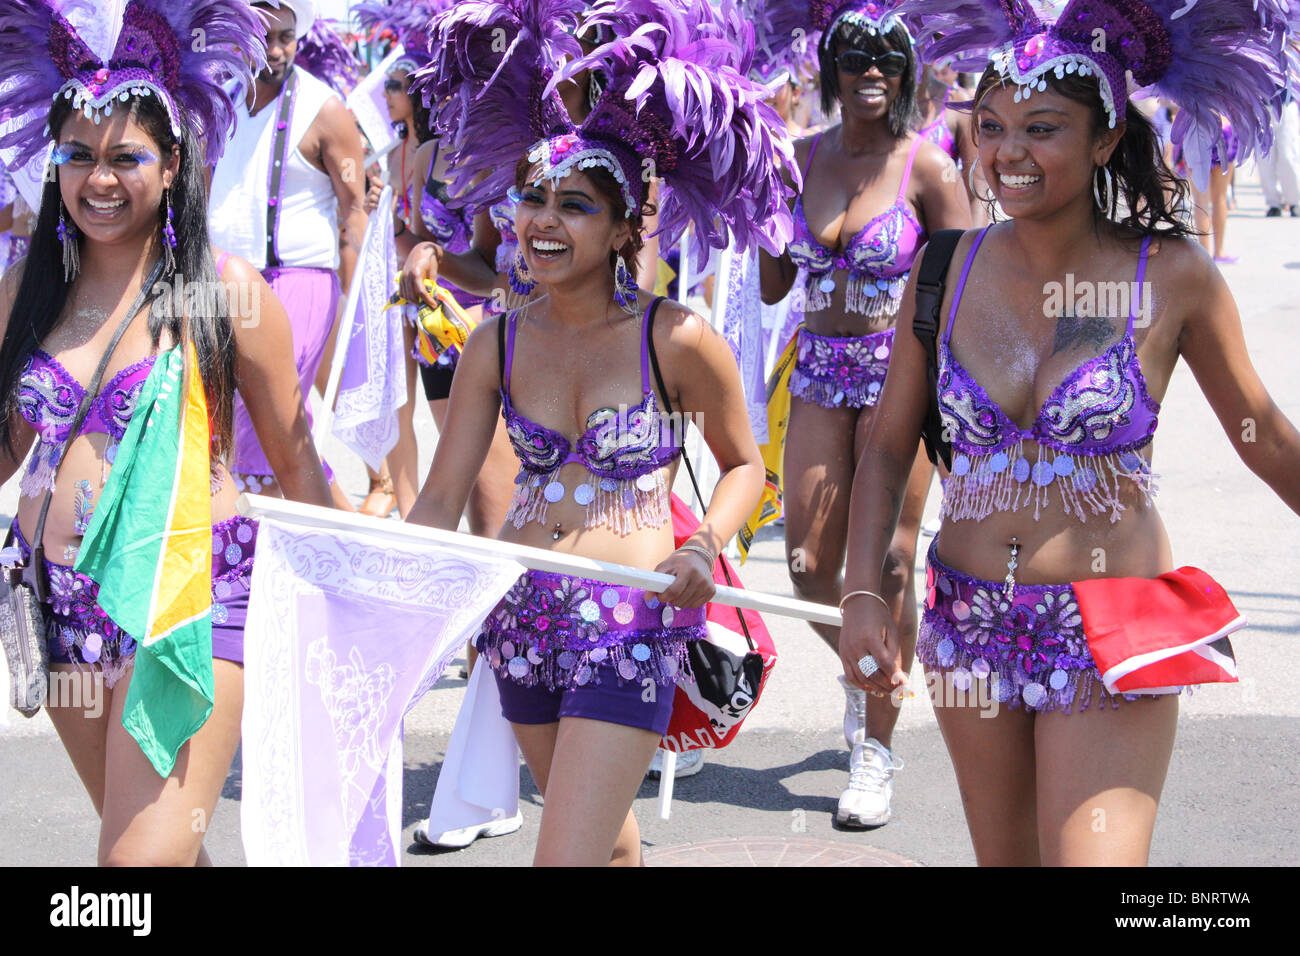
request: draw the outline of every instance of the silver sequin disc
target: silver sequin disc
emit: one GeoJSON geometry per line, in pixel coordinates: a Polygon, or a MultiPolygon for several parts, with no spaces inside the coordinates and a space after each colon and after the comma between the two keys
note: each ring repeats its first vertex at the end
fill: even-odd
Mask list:
{"type": "Polygon", "coordinates": [[[553,481],[547,484],[543,492],[544,496],[549,503],[556,503],[563,499],[565,492],[563,484],[557,481],[553,481]]]}
{"type": "Polygon", "coordinates": [[[579,485],[574,489],[573,498],[576,503],[584,506],[589,504],[595,498],[595,489],[589,484],[584,483],[579,485]]]}
{"type": "Polygon", "coordinates": [[[644,662],[649,659],[651,655],[650,649],[646,644],[638,643],[633,646],[631,653],[635,660],[644,662]]]}

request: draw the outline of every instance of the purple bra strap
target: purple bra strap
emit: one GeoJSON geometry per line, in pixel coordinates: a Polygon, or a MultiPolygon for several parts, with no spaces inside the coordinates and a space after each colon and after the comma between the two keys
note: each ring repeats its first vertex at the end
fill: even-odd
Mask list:
{"type": "Polygon", "coordinates": [[[804,170],[805,179],[810,172],[812,161],[823,133],[820,130],[814,137],[810,149],[807,163],[804,170]]]}
{"type": "Polygon", "coordinates": [[[651,324],[648,320],[654,305],[654,300],[646,308],[641,321],[642,332],[641,339],[641,350],[640,359],[642,392],[643,396],[651,390],[650,379],[650,366],[649,357],[651,324]]]}
{"type": "Polygon", "coordinates": [[[510,394],[510,379],[516,335],[516,323],[517,311],[512,311],[507,318],[507,334],[503,378],[503,384],[506,395],[510,394]]]}
{"type": "Polygon", "coordinates": [[[1126,334],[1131,335],[1133,330],[1135,318],[1135,310],[1144,297],[1142,293],[1145,271],[1147,263],[1151,236],[1147,235],[1143,239],[1137,271],[1135,285],[1134,294],[1130,296],[1130,307],[1127,321],[1126,334]]]}
{"type": "Polygon", "coordinates": [[[917,135],[911,148],[898,194],[898,200],[904,199],[916,153],[924,140],[924,137],[917,135]]]}
{"type": "Polygon", "coordinates": [[[219,278],[231,256],[230,252],[223,252],[216,263],[216,271],[218,278],[219,278]]]}
{"type": "Polygon", "coordinates": [[[972,244],[966,258],[953,296],[948,323],[944,335],[944,345],[948,344],[962,294],[977,251],[991,226],[991,224],[981,231],[972,244]]]}

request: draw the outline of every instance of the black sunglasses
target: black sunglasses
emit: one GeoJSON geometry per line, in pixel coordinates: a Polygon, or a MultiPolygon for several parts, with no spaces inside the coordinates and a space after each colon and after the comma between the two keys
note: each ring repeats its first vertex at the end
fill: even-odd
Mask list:
{"type": "Polygon", "coordinates": [[[906,68],[907,58],[904,53],[895,51],[874,55],[861,50],[851,49],[839,54],[836,58],[837,66],[847,74],[856,75],[866,74],[873,66],[878,68],[882,76],[889,77],[901,76],[906,68]]]}

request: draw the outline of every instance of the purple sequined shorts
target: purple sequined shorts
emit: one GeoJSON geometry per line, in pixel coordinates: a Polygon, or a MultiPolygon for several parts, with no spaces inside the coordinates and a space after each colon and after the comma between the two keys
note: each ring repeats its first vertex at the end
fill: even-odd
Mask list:
{"type": "MultiPolygon", "coordinates": [[[[1023,706],[1027,712],[1059,711],[1069,714],[1077,703],[1079,711],[1089,708],[1095,692],[1099,706],[1117,707],[1121,697],[1111,696],[1105,689],[1087,644],[1077,601],[1071,584],[1045,585],[1017,584],[1010,602],[1004,596],[1005,582],[976,579],[944,565],[936,556],[937,538],[927,554],[926,592],[916,654],[926,667],[947,671],[955,689],[967,692],[975,680],[989,680],[989,698],[1014,708],[1023,706]]],[[[1122,695],[1122,699],[1135,700],[1135,695],[1122,695]]]]}
{"type": "MultiPolygon", "coordinates": [[[[106,686],[111,688],[127,669],[135,652],[135,640],[120,629],[97,603],[99,584],[69,567],[46,561],[50,592],[46,615],[48,627],[47,645],[51,663],[98,664],[102,670],[106,686]]],[[[243,663],[243,638],[256,536],[256,523],[251,519],[238,515],[213,526],[212,641],[214,658],[243,663]]],[[[14,540],[25,561],[30,555],[30,547],[13,520],[14,540]]]]}
{"type": "Polygon", "coordinates": [[[648,710],[641,698],[647,679],[659,687],[655,697],[667,698],[667,714],[671,713],[672,686],[682,677],[690,678],[686,644],[704,637],[706,608],[682,609],[666,605],[642,590],[552,572],[530,571],[523,575],[488,617],[476,645],[497,674],[505,716],[518,723],[547,722],[510,717],[516,703],[521,714],[533,709],[535,695],[512,696],[515,688],[542,688],[556,694],[557,720],[565,705],[559,698],[569,691],[603,686],[608,692],[587,697],[604,701],[604,710],[618,710],[619,699],[628,719],[605,716],[595,718],[648,727],[643,721],[648,710]],[[626,696],[612,690],[627,685],[626,696]]]}
{"type": "Polygon", "coordinates": [[[639,728],[663,735],[667,731],[672,717],[675,687],[655,685],[655,692],[649,695],[642,685],[608,678],[611,673],[617,673],[611,665],[599,664],[593,670],[608,679],[601,681],[597,675],[588,684],[570,689],[550,689],[540,683],[532,687],[522,686],[501,670],[493,670],[500,697],[503,717],[512,723],[537,725],[557,722],[561,717],[577,717],[639,728]]]}
{"type": "Polygon", "coordinates": [[[800,328],[795,365],[790,374],[789,389],[793,396],[825,408],[858,408],[876,405],[885,380],[894,336],[894,328],[862,337],[834,337],[822,336],[800,328]]]}

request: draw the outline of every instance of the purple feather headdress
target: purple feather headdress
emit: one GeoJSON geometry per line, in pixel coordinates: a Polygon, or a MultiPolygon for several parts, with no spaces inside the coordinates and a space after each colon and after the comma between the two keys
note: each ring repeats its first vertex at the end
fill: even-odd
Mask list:
{"type": "Polygon", "coordinates": [[[429,50],[431,38],[431,23],[441,13],[455,5],[455,0],[370,0],[355,5],[352,10],[359,24],[367,31],[390,30],[404,49],[402,57],[392,65],[390,69],[414,72],[427,66],[433,60],[429,50]]]}
{"type": "Polygon", "coordinates": [[[650,178],[661,178],[657,232],[668,245],[677,240],[689,223],[696,229],[702,266],[709,247],[725,248],[729,232],[743,251],[756,243],[778,253],[792,237],[793,225],[780,168],[797,168],[784,123],[765,101],[770,91],[748,78],[754,43],[752,31],[740,28],[740,15],[728,0],[713,8],[703,0],[600,0],[586,20],[608,25],[617,37],[589,55],[565,64],[551,81],[548,90],[585,69],[599,69],[608,81],[598,103],[576,133],[578,141],[557,158],[552,142],[536,147],[529,159],[543,160],[542,175],[553,180],[590,165],[611,165],[598,161],[605,150],[618,160],[615,172],[630,211],[640,209],[650,178]]]}
{"type": "Polygon", "coordinates": [[[574,35],[587,5],[583,0],[463,0],[438,16],[430,26],[433,63],[416,74],[411,87],[421,91],[425,104],[431,108],[433,125],[447,144],[451,175],[450,192],[471,208],[480,209],[501,201],[515,182],[515,167],[537,142],[575,129],[558,94],[542,92],[563,59],[580,56],[582,51],[574,35]],[[475,183],[480,172],[486,172],[485,178],[475,183]]]}
{"type": "Polygon", "coordinates": [[[1240,142],[1238,155],[1243,158],[1271,144],[1271,119],[1278,109],[1279,95],[1292,81],[1295,54],[1287,50],[1287,39],[1295,33],[1300,4],[1290,0],[1070,0],[1053,20],[1024,0],[904,0],[902,10],[919,21],[918,46],[927,62],[951,57],[958,70],[982,70],[990,61],[1005,80],[1016,85],[1016,101],[1046,89],[1046,75],[1096,75],[1111,127],[1125,118],[1129,73],[1137,85],[1180,105],[1170,138],[1181,146],[1199,185],[1206,187],[1213,148],[1224,141],[1220,117],[1227,118],[1240,142]]]}
{"type": "Polygon", "coordinates": [[[294,62],[328,85],[342,96],[346,96],[360,81],[363,71],[363,65],[337,33],[339,25],[335,21],[316,19],[308,32],[298,43],[294,62]]]}
{"type": "Polygon", "coordinates": [[[901,0],[772,0],[740,0],[746,19],[753,23],[757,36],[757,66],[765,75],[815,61],[819,46],[828,41],[842,23],[849,22],[863,26],[872,35],[888,33],[900,24],[909,29],[899,10],[901,0]]]}
{"type": "Polygon", "coordinates": [[[18,127],[0,140],[0,147],[18,147],[14,165],[25,164],[49,142],[46,120],[51,100],[63,96],[95,122],[112,112],[114,104],[138,96],[156,96],[164,105],[178,139],[184,126],[205,144],[207,162],[213,165],[220,156],[236,112],[224,85],[233,79],[250,88],[254,71],[265,66],[264,22],[245,0],[132,0],[126,5],[116,44],[107,62],[101,62],[60,12],[75,5],[51,0],[6,0],[0,8],[0,83],[13,82],[0,107],[0,121],[18,120],[18,127]]]}

